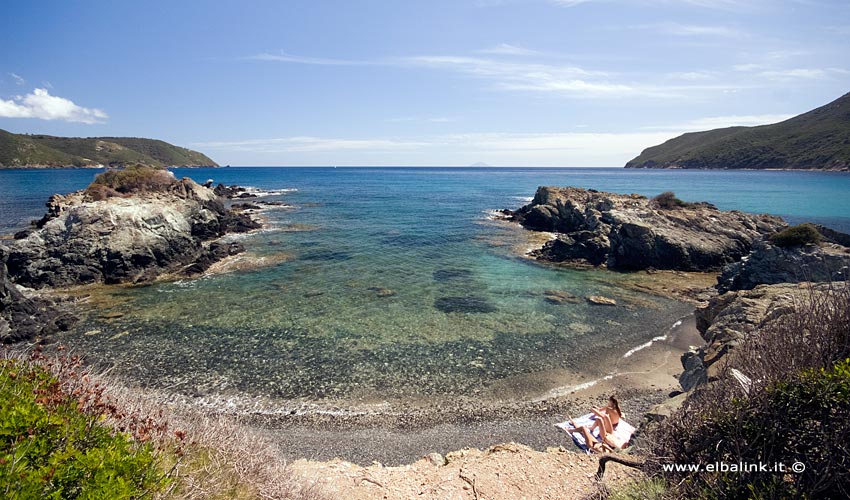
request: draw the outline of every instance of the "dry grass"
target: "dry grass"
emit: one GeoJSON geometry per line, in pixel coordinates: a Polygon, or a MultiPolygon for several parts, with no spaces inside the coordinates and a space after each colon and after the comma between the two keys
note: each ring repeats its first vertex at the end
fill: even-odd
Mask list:
{"type": "Polygon", "coordinates": [[[164,491],[155,495],[158,499],[249,499],[324,500],[328,498],[317,486],[310,484],[295,475],[281,455],[276,445],[256,430],[226,416],[210,414],[186,405],[176,405],[167,401],[167,397],[147,390],[128,387],[107,372],[94,373],[82,364],[79,357],[67,353],[61,346],[53,353],[45,355],[38,346],[34,351],[4,348],[3,356],[35,363],[47,369],[58,378],[65,393],[73,395],[94,395],[80,400],[82,410],[103,416],[102,422],[118,431],[128,433],[134,440],[153,443],[164,478],[171,478],[171,485],[164,491]]]}

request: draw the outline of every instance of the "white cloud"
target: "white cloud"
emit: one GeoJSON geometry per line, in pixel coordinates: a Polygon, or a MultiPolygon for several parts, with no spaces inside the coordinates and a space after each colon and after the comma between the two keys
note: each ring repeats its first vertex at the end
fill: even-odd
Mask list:
{"type": "Polygon", "coordinates": [[[458,56],[420,56],[406,59],[407,64],[452,71],[494,81],[495,88],[505,90],[551,92],[580,97],[619,97],[651,93],[646,90],[626,84],[610,82],[608,73],[588,70],[574,66],[570,66],[535,63],[517,63],[485,58],[458,56]]]}
{"type": "Polygon", "coordinates": [[[820,80],[827,79],[836,75],[845,75],[850,74],[850,71],[839,68],[790,68],[787,69],[763,71],[758,74],[768,79],[781,81],[794,80],[820,80]]]}
{"type": "Polygon", "coordinates": [[[549,0],[550,3],[560,6],[567,7],[573,7],[588,3],[615,3],[630,4],[642,6],[656,6],[679,5],[684,4],[704,8],[726,10],[732,10],[749,7],[759,2],[759,0],[549,0]]]}
{"type": "Polygon", "coordinates": [[[502,43],[495,46],[477,51],[477,52],[485,54],[521,56],[525,56],[540,55],[541,53],[537,51],[505,43],[502,43]]]}
{"type": "Polygon", "coordinates": [[[27,81],[22,77],[21,76],[14,73],[9,73],[9,77],[10,76],[14,79],[16,84],[20,86],[24,85],[27,81]]]}
{"type": "Polygon", "coordinates": [[[692,81],[702,81],[714,79],[716,77],[716,73],[708,71],[692,71],[688,72],[679,72],[669,73],[665,76],[669,79],[675,80],[692,81]]]}
{"type": "Polygon", "coordinates": [[[9,100],[0,99],[0,117],[15,118],[36,118],[46,120],[59,120],[89,124],[100,123],[109,117],[101,109],[82,107],[67,99],[49,94],[48,89],[38,88],[31,93],[24,96],[17,96],[9,100]]]}

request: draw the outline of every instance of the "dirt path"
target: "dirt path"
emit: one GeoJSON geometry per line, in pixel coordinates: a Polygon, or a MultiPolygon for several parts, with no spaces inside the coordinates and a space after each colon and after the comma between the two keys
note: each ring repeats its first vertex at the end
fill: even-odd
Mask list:
{"type": "Polygon", "coordinates": [[[442,457],[431,455],[412,464],[396,467],[384,467],[379,464],[363,467],[337,459],[327,462],[297,460],[290,465],[306,481],[319,484],[331,497],[355,500],[378,499],[477,499],[554,499],[565,500],[590,498],[603,487],[616,487],[639,478],[639,471],[616,464],[609,464],[601,487],[594,478],[599,458],[554,447],[541,453],[523,445],[508,443],[493,446],[486,450],[468,449],[448,453],[442,466],[442,457]]]}

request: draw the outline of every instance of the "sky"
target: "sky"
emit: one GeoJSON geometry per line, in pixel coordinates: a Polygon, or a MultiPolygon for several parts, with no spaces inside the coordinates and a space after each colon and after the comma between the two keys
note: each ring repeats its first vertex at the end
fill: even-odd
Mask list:
{"type": "Polygon", "coordinates": [[[479,162],[497,166],[619,167],[646,148],[686,132],[728,126],[773,123],[825,104],[850,91],[850,3],[846,0],[480,0],[94,1],[28,1],[4,1],[0,23],[0,128],[11,132],[75,136],[130,136],[155,138],[204,152],[222,165],[330,166],[335,165],[465,166],[479,162]]]}

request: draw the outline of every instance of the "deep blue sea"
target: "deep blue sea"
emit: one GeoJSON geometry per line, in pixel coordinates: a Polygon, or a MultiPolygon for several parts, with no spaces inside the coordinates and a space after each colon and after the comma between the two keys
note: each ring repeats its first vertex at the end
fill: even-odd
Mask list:
{"type": "MultiPolygon", "coordinates": [[[[714,171],[521,168],[246,168],[176,169],[176,174],[203,181],[295,191],[269,198],[287,202],[295,208],[266,211],[268,229],[243,238],[245,269],[199,279],[137,287],[106,287],[92,292],[89,317],[61,340],[141,384],[201,398],[256,398],[266,401],[375,403],[397,399],[422,399],[476,395],[531,398],[552,388],[553,373],[598,377],[609,373],[597,362],[600,351],[618,356],[666,331],[693,307],[622,286],[622,276],[605,271],[576,271],[540,265],[520,255],[530,244],[527,232],[492,218],[494,208],[516,208],[528,202],[539,185],[573,186],[652,196],[668,190],[687,201],[709,201],[720,208],[777,214],[795,223],[810,220],[850,233],[850,174],[776,171],[714,171]],[[593,294],[616,298],[619,306],[605,309],[587,303],[553,304],[545,297],[555,289],[582,297],[593,294]],[[520,393],[510,380],[524,380],[520,393]],[[535,382],[534,374],[545,374],[546,381],[535,382]],[[509,396],[498,388],[512,386],[509,396]]],[[[97,172],[90,170],[0,170],[0,232],[12,232],[42,215],[44,202],[53,193],[85,188],[97,172]]]]}

